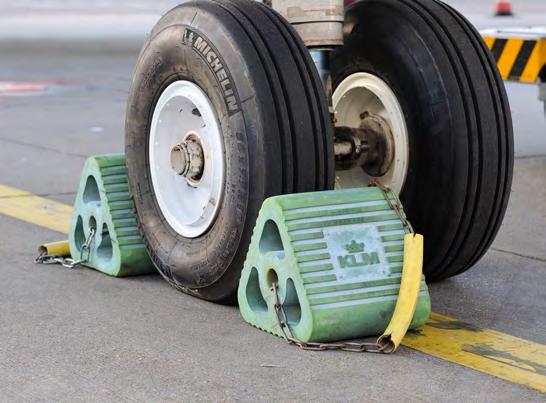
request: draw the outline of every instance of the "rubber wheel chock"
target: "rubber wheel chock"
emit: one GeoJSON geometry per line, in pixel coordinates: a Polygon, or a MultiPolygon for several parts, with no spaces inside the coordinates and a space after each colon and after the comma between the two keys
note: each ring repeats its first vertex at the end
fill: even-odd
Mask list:
{"type": "Polygon", "coordinates": [[[154,273],[156,271],[146,251],[137,223],[132,199],[129,192],[125,156],[121,154],[95,156],[88,158],[84,166],[74,208],[69,235],[70,251],[73,258],[77,260],[82,256],[82,247],[90,233],[91,228],[95,228],[95,235],[92,239],[88,253],[84,252],[84,265],[93,268],[109,275],[118,277],[154,273]]]}
{"type": "MultiPolygon", "coordinates": [[[[264,202],[257,221],[238,289],[238,301],[242,317],[252,325],[278,336],[282,335],[274,308],[275,298],[273,284],[277,283],[279,297],[294,337],[302,341],[322,342],[349,339],[381,334],[386,329],[393,314],[399,292],[404,258],[404,237],[407,232],[400,219],[387,203],[381,190],[375,187],[295,194],[272,197],[264,202]]],[[[430,297],[423,275],[416,308],[409,329],[417,328],[427,322],[430,312],[430,297]]]]}

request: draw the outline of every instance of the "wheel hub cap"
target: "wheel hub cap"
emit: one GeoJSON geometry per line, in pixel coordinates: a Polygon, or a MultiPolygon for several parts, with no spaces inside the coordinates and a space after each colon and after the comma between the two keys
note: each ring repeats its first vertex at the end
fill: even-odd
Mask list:
{"type": "Polygon", "coordinates": [[[203,148],[197,139],[188,136],[186,140],[174,146],[171,150],[171,154],[170,159],[172,168],[175,173],[184,177],[191,183],[193,184],[200,179],[203,173],[204,165],[203,148]]]}
{"type": "Polygon", "coordinates": [[[224,192],[225,166],[223,140],[215,109],[207,95],[199,86],[192,82],[181,80],[169,85],[162,93],[155,107],[150,128],[149,143],[149,163],[154,195],[161,212],[170,226],[179,234],[188,238],[196,238],[205,233],[213,224],[218,212],[224,192]]]}

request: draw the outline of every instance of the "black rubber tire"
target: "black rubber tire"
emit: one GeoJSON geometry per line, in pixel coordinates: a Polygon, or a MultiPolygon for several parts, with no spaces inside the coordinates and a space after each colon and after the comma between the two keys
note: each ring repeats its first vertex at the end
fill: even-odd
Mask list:
{"type": "Polygon", "coordinates": [[[326,100],[320,80],[306,48],[288,23],[262,4],[249,0],[219,1],[202,0],[185,3],[169,11],[155,26],[138,59],[128,100],[125,143],[130,187],[135,203],[139,226],[151,257],[160,272],[174,287],[203,299],[224,303],[235,302],[238,283],[258,212],[265,198],[279,194],[332,189],[334,180],[332,132],[326,100]],[[221,209],[210,229],[196,239],[185,238],[175,232],[165,220],[157,203],[149,172],[148,143],[150,124],[155,104],[163,90],[174,81],[182,79],[192,81],[200,86],[209,97],[217,113],[224,141],[226,179],[221,209]],[[219,58],[227,74],[236,97],[236,108],[229,109],[213,70],[204,57],[193,45],[198,37],[203,38],[219,58]]]}
{"type": "Polygon", "coordinates": [[[352,73],[369,72],[383,79],[395,92],[404,112],[409,132],[409,169],[401,195],[408,216],[416,230],[425,236],[424,271],[428,280],[440,280],[466,271],[481,258],[490,246],[502,222],[510,192],[513,163],[513,136],[510,110],[503,83],[493,59],[478,33],[465,18],[452,8],[436,0],[364,0],[353,5],[346,11],[346,26],[351,27],[344,46],[334,52],[331,64],[334,87],[352,73]]]}

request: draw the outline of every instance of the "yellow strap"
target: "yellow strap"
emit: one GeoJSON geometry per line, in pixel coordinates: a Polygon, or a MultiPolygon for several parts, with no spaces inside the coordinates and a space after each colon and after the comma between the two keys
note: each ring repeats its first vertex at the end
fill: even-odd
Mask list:
{"type": "Polygon", "coordinates": [[[40,255],[45,253],[46,254],[52,256],[66,257],[70,256],[69,240],[65,240],[63,241],[54,242],[50,243],[46,243],[42,245],[37,249],[40,255]]]}
{"type": "Polygon", "coordinates": [[[406,234],[404,238],[404,258],[402,275],[400,288],[394,312],[390,322],[384,333],[378,338],[377,342],[384,353],[392,353],[397,349],[405,335],[409,327],[414,315],[419,295],[422,276],[423,256],[423,249],[424,239],[422,235],[416,234],[406,234]]]}

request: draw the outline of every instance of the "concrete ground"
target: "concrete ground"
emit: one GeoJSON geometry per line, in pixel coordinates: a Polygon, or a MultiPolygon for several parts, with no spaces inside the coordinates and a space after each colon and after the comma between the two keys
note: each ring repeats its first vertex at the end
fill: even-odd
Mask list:
{"type": "MultiPolygon", "coordinates": [[[[37,244],[60,239],[62,235],[0,215],[0,271],[3,280],[0,295],[0,401],[293,401],[306,400],[329,401],[545,401],[539,392],[402,347],[394,356],[332,352],[315,353],[302,351],[243,323],[236,308],[211,304],[179,293],[156,275],[118,280],[88,269],[68,270],[60,267],[33,265],[37,244]]],[[[125,37],[117,41],[0,39],[0,81],[63,80],[64,84],[41,96],[0,97],[0,184],[12,186],[67,203],[72,203],[84,160],[88,155],[123,151],[123,130],[126,95],[140,40],[125,37]]],[[[491,250],[471,271],[431,287],[433,311],[540,343],[546,343],[546,244],[546,123],[534,86],[508,85],[515,122],[516,159],[512,195],[505,221],[491,250]]]]}

